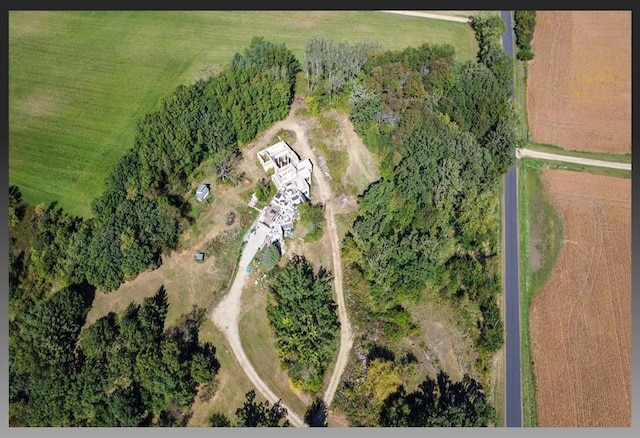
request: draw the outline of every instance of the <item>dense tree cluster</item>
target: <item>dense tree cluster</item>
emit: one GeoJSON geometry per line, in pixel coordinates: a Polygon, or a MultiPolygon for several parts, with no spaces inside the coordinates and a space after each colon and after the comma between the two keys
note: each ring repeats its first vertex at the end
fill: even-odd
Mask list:
{"type": "Polygon", "coordinates": [[[203,344],[198,341],[198,328],[202,318],[201,312],[193,312],[184,316],[178,324],[165,331],[164,326],[168,305],[164,289],[160,289],[153,297],[145,298],[140,306],[132,303],[122,314],[109,313],[79,332],[92,300],[93,288],[70,287],[63,289],[40,301],[25,315],[14,319],[10,339],[10,424],[18,426],[78,426],[101,427],[150,425],[184,425],[188,419],[187,413],[199,385],[212,384],[219,368],[214,347],[208,343],[203,344]]]}
{"type": "Polygon", "coordinates": [[[536,21],[536,10],[516,10],[514,13],[514,32],[516,41],[515,41],[518,48],[517,57],[519,60],[526,61],[533,59],[534,55],[531,49],[531,43],[534,33],[536,21]]]}
{"type": "Polygon", "coordinates": [[[290,427],[287,417],[287,410],[280,400],[272,405],[267,401],[261,402],[256,399],[256,394],[254,390],[251,390],[245,394],[245,400],[242,406],[237,409],[235,413],[235,420],[233,421],[224,414],[217,412],[211,413],[208,419],[209,425],[213,427],[290,427]]]}
{"type": "Polygon", "coordinates": [[[312,36],[307,42],[305,49],[305,70],[309,96],[308,103],[313,112],[327,101],[331,101],[334,95],[341,92],[345,86],[357,77],[363,65],[371,54],[380,50],[380,44],[373,42],[362,42],[352,43],[335,41],[322,36],[312,36]]]}
{"type": "Polygon", "coordinates": [[[267,305],[267,314],[275,335],[275,344],[282,362],[293,382],[312,392],[318,391],[322,386],[325,371],[337,347],[339,339],[339,323],[336,311],[336,305],[332,297],[331,275],[323,268],[316,274],[313,269],[313,265],[303,257],[296,255],[282,268],[274,269],[272,278],[270,299],[267,305]]]}
{"type": "Polygon", "coordinates": [[[328,427],[327,419],[328,415],[328,410],[326,405],[324,401],[321,397],[316,397],[307,409],[305,413],[304,420],[307,425],[311,427],[328,427]]]}
{"type": "Polygon", "coordinates": [[[479,14],[470,16],[470,24],[474,31],[477,40],[479,44],[478,59],[481,61],[486,58],[489,53],[492,49],[500,47],[502,36],[505,30],[505,23],[499,15],[495,14],[483,15],[479,14]]]}
{"type": "Polygon", "coordinates": [[[245,401],[243,405],[236,410],[237,424],[238,427],[289,427],[289,422],[287,419],[287,410],[280,401],[272,405],[268,401],[260,402],[255,399],[256,395],[254,389],[245,394],[245,401]]]}
{"type": "Polygon", "coordinates": [[[19,222],[24,214],[24,207],[22,207],[22,196],[18,186],[12,185],[9,188],[8,212],[9,222],[9,227],[12,228],[16,226],[19,222]]]}
{"type": "Polygon", "coordinates": [[[510,102],[512,94],[512,63],[499,44],[505,25],[498,16],[472,16],[471,23],[479,43],[478,62],[457,63],[452,47],[428,44],[399,51],[387,51],[371,57],[364,65],[351,94],[350,117],[366,144],[382,158],[381,179],[370,185],[359,200],[359,211],[351,232],[344,238],[343,247],[349,269],[361,272],[372,297],[371,310],[385,320],[387,335],[392,337],[408,333],[412,326],[402,305],[404,299],[418,299],[426,284],[459,302],[468,300],[467,312],[477,320],[476,343],[489,354],[502,344],[503,328],[495,298],[500,291],[499,273],[493,261],[498,255],[498,211],[497,184],[514,160],[515,136],[514,109],[510,102]]]}
{"type": "Polygon", "coordinates": [[[380,411],[380,426],[385,427],[483,427],[494,425],[496,420],[495,410],[487,401],[481,386],[478,382],[466,375],[458,382],[452,382],[447,374],[440,372],[435,379],[427,378],[421,383],[416,391],[407,394],[406,389],[401,387],[385,401],[384,407],[380,411]]]}

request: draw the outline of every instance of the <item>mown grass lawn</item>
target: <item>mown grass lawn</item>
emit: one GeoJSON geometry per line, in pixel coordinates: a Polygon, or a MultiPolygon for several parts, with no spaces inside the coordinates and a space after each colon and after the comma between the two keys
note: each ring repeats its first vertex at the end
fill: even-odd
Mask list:
{"type": "Polygon", "coordinates": [[[155,109],[161,97],[173,91],[177,85],[190,83],[213,72],[229,62],[233,54],[247,47],[253,36],[263,36],[269,41],[286,43],[302,63],[306,41],[313,35],[321,35],[338,40],[379,42],[385,49],[399,49],[428,42],[453,44],[461,60],[473,59],[478,48],[471,27],[463,23],[403,16],[372,11],[9,11],[9,182],[19,186],[26,202],[33,203],[58,201],[69,213],[91,217],[90,202],[102,192],[104,180],[123,152],[132,147],[136,122],[141,116],[155,109]]]}

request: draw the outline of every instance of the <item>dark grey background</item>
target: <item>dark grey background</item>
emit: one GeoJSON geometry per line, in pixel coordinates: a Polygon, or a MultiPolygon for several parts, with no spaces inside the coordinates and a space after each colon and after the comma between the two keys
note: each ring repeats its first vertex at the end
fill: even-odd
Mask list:
{"type": "Polygon", "coordinates": [[[8,13],[5,13],[1,24],[3,45],[2,70],[6,82],[2,87],[2,136],[0,150],[0,227],[0,398],[0,431],[4,436],[4,432],[8,426],[8,13]]]}

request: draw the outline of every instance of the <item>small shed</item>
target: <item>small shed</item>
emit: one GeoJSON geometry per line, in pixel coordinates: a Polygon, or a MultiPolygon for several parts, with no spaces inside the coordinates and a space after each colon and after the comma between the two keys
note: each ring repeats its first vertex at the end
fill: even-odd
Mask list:
{"type": "Polygon", "coordinates": [[[209,188],[206,184],[202,184],[197,188],[196,193],[196,201],[201,202],[209,196],[209,192],[210,192],[209,188]]]}
{"type": "Polygon", "coordinates": [[[205,253],[203,252],[199,252],[195,254],[195,258],[196,262],[203,262],[205,257],[205,253]]]}

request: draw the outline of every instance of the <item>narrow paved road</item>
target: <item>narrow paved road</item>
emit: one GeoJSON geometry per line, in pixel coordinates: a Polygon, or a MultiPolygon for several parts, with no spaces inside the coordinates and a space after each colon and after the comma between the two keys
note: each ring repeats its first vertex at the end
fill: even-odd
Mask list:
{"type": "Polygon", "coordinates": [[[623,163],[592,159],[542,152],[524,148],[516,150],[516,157],[519,158],[527,157],[545,160],[559,161],[601,167],[626,170],[631,170],[631,163],[623,163]]]}
{"type": "MultiPolygon", "coordinates": [[[[519,251],[517,179],[517,167],[513,164],[504,178],[504,224],[503,229],[504,255],[503,260],[504,276],[505,330],[505,365],[506,369],[505,386],[505,411],[507,427],[522,427],[522,397],[521,374],[521,343],[519,279],[519,251]]],[[[503,48],[508,55],[513,58],[513,28],[511,16],[511,11],[501,11],[501,16],[505,23],[505,31],[503,35],[503,48]]]]}
{"type": "Polygon", "coordinates": [[[506,367],[505,394],[506,427],[522,427],[521,353],[520,306],[519,285],[518,216],[517,204],[518,200],[517,191],[517,166],[512,166],[505,177],[504,184],[504,274],[505,324],[506,339],[505,343],[506,367]]]}

